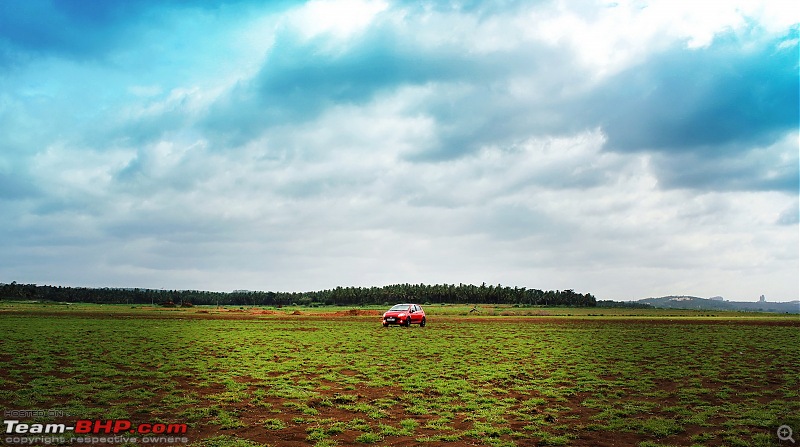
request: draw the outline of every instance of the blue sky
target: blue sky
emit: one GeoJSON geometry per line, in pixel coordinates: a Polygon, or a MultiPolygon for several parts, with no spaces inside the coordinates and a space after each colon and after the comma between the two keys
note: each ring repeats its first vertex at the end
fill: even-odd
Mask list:
{"type": "Polygon", "coordinates": [[[241,289],[295,291],[402,283],[485,283],[591,292],[601,299],[625,300],[673,294],[782,301],[798,299],[798,37],[800,9],[790,1],[684,2],[680,1],[404,2],[350,0],[301,2],[111,1],[0,1],[0,281],[59,285],[226,290],[241,289]]]}

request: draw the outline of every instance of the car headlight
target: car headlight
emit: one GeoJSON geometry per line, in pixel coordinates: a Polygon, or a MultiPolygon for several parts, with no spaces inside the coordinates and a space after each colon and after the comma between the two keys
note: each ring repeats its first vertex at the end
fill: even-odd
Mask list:
{"type": "Polygon", "coordinates": [[[401,313],[397,316],[400,318],[402,318],[406,316],[405,313],[401,313]]]}

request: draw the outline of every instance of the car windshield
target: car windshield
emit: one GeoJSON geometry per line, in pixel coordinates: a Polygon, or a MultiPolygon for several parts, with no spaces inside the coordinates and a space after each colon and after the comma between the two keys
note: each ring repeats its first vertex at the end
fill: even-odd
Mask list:
{"type": "Polygon", "coordinates": [[[408,310],[409,306],[410,305],[404,304],[406,305],[396,305],[391,308],[390,311],[404,311],[408,310]]]}

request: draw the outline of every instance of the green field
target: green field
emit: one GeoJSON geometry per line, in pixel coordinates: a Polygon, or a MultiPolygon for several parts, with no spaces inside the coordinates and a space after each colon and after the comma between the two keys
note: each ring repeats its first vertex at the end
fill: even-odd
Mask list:
{"type": "Polygon", "coordinates": [[[473,445],[506,446],[520,445],[759,446],[779,445],[776,428],[787,423],[800,432],[800,319],[796,316],[711,312],[628,309],[560,309],[500,307],[427,306],[428,327],[381,328],[375,308],[352,311],[342,308],[290,309],[213,308],[163,309],[105,305],[48,305],[32,304],[0,304],[0,407],[7,409],[63,409],[69,416],[38,421],[44,423],[82,419],[130,419],[137,423],[187,423],[191,446],[473,445]]]}

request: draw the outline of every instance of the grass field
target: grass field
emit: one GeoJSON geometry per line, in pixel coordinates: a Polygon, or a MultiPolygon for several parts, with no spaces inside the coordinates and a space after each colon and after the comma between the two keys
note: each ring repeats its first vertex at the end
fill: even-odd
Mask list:
{"type": "Polygon", "coordinates": [[[478,313],[465,306],[427,306],[428,327],[382,328],[377,317],[383,306],[356,310],[337,308],[298,309],[232,308],[157,309],[127,306],[0,304],[0,407],[7,409],[64,409],[69,417],[39,422],[67,422],[76,419],[130,419],[138,423],[187,423],[191,446],[476,445],[501,446],[556,445],[587,446],[763,446],[780,445],[775,429],[785,423],[800,431],[800,320],[799,316],[639,309],[556,309],[479,306],[478,313]]]}

